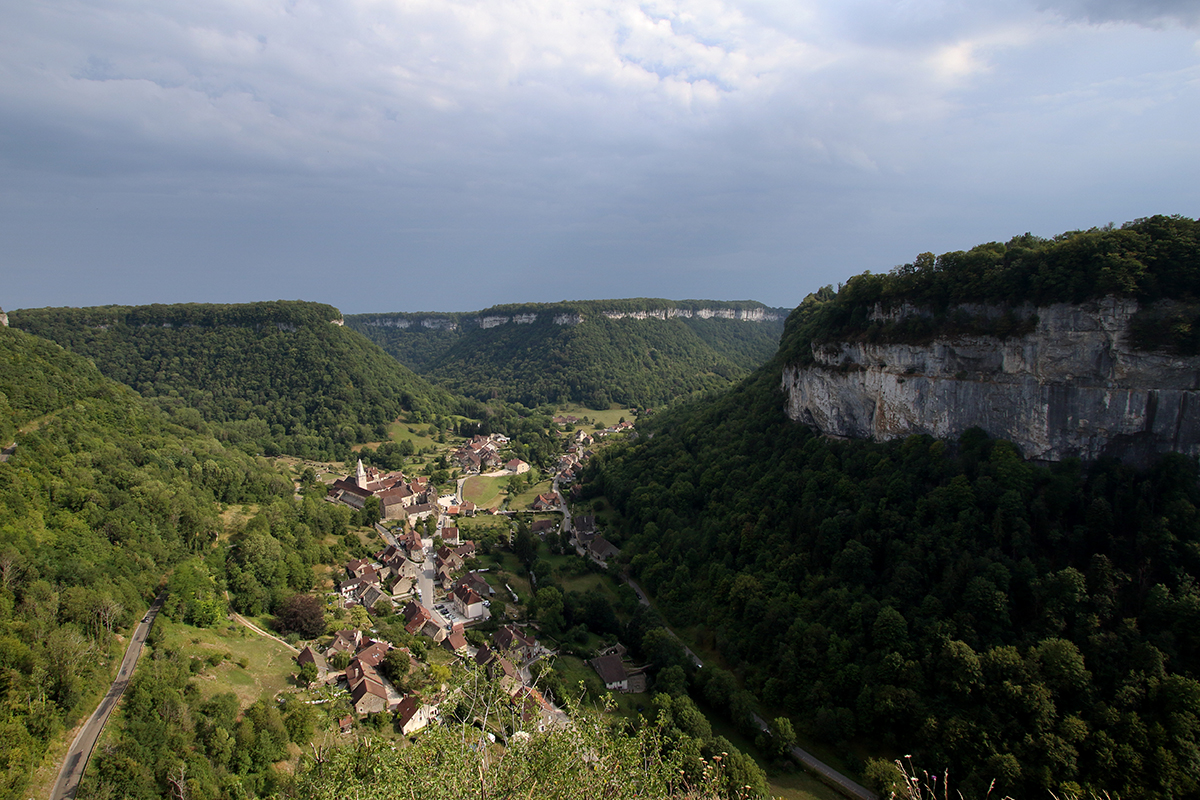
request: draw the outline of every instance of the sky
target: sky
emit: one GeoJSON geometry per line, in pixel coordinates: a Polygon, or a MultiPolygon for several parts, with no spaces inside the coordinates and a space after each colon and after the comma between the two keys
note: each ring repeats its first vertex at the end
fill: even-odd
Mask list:
{"type": "Polygon", "coordinates": [[[1044,236],[1162,213],[1200,217],[1200,0],[607,0],[86,0],[0,0],[0,308],[301,299],[332,303],[345,313],[479,310],[498,303],[634,297],[752,300],[789,308],[815,289],[865,271],[883,272],[926,251],[941,253],[1030,232],[1044,236]]]}

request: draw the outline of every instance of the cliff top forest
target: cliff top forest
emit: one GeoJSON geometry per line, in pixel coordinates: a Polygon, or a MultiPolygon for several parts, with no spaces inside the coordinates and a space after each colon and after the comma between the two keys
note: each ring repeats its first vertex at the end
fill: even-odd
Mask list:
{"type": "Polygon", "coordinates": [[[852,277],[836,291],[830,286],[812,294],[789,317],[783,343],[786,361],[806,363],[811,359],[809,344],[858,337],[874,340],[920,342],[939,334],[970,333],[1003,337],[1031,330],[1032,307],[1056,303],[1080,303],[1110,295],[1137,299],[1144,307],[1134,322],[1135,342],[1139,347],[1168,349],[1191,355],[1200,351],[1200,223],[1186,217],[1157,215],[1122,225],[1068,232],[1047,239],[1025,234],[1003,243],[991,242],[963,251],[924,253],[887,273],[865,273],[852,277]],[[878,304],[883,310],[904,307],[920,312],[892,322],[872,321],[869,317],[878,304]],[[969,304],[1003,307],[1009,313],[986,315],[961,307],[969,304]]]}

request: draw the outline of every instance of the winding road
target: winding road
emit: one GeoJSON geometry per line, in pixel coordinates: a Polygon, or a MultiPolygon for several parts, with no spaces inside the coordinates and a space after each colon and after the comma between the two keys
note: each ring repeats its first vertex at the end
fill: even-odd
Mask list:
{"type": "Polygon", "coordinates": [[[165,601],[166,592],[162,592],[152,603],[148,612],[134,630],[116,679],[99,705],[77,735],[66,755],[64,762],[50,796],[50,800],[62,800],[75,797],[83,774],[100,733],[132,677],[133,671],[155,618],[165,601]]]}
{"type": "MultiPolygon", "coordinates": [[[[798,746],[791,748],[791,755],[807,769],[833,788],[856,800],[879,800],[879,795],[854,781],[823,762],[815,756],[798,746]]],[[[666,631],[680,643],[697,668],[703,668],[703,662],[669,627],[665,627],[666,631]]],[[[642,605],[650,606],[648,597],[638,584],[626,576],[621,577],[634,591],[642,605]]],[[[769,727],[766,721],[755,714],[754,719],[760,730],[769,734],[769,727]]]]}

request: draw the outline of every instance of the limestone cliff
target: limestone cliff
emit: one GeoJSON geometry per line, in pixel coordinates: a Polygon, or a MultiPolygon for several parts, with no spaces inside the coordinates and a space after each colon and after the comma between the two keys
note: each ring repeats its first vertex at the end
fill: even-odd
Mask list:
{"type": "MultiPolygon", "coordinates": [[[[1134,349],[1130,342],[1130,320],[1139,307],[1135,300],[1110,298],[1079,305],[1057,304],[1023,311],[1037,314],[1033,332],[1003,339],[987,336],[942,337],[921,345],[889,343],[837,342],[813,345],[814,364],[784,366],[783,379],[788,415],[831,435],[885,440],[921,433],[954,438],[973,425],[1016,444],[1027,458],[1051,461],[1077,456],[1088,461],[1109,454],[1134,463],[1146,463],[1156,454],[1172,451],[1200,455],[1200,359],[1134,349]]],[[[917,314],[921,311],[909,307],[891,314],[917,314]]],[[[874,318],[886,316],[877,307],[874,318]]]]}

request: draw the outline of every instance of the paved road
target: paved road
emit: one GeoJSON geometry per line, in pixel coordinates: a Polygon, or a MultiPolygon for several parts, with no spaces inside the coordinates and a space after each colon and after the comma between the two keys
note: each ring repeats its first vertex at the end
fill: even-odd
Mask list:
{"type": "Polygon", "coordinates": [[[553,478],[552,485],[552,491],[558,495],[560,499],[560,510],[563,514],[564,519],[561,528],[562,532],[570,533],[573,528],[573,519],[569,508],[560,490],[560,483],[558,475],[553,478]]]}
{"type": "Polygon", "coordinates": [[[77,735],[66,755],[64,762],[50,796],[51,800],[62,800],[75,797],[81,779],[97,740],[106,722],[130,680],[148,634],[156,616],[165,601],[166,593],[162,592],[154,601],[145,617],[135,628],[116,679],[99,705],[77,735]]]}
{"type": "MultiPolygon", "coordinates": [[[[701,668],[704,666],[702,661],[677,635],[670,627],[663,627],[671,636],[677,640],[691,659],[697,668],[701,668]]],[[[621,579],[625,581],[634,591],[638,598],[640,604],[646,606],[650,605],[647,595],[636,582],[626,576],[622,575],[621,579]]]]}
{"type": "Polygon", "coordinates": [[[376,530],[388,545],[399,547],[398,542],[396,538],[389,530],[379,523],[377,521],[374,526],[376,530]]]}
{"type": "Polygon", "coordinates": [[[434,587],[435,561],[431,549],[427,549],[425,561],[418,576],[418,590],[421,604],[434,613],[440,620],[440,616],[434,609],[434,587]]]}
{"type": "MultiPolygon", "coordinates": [[[[808,752],[798,746],[794,746],[791,751],[792,756],[798,760],[804,767],[814,773],[832,787],[851,797],[861,800],[879,800],[879,795],[864,787],[827,765],[808,752]]],[[[769,733],[769,724],[758,715],[754,715],[755,722],[763,732],[769,733]]]]}

